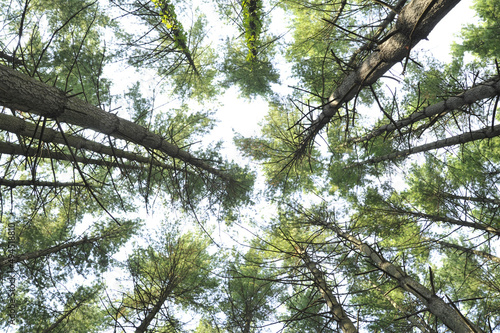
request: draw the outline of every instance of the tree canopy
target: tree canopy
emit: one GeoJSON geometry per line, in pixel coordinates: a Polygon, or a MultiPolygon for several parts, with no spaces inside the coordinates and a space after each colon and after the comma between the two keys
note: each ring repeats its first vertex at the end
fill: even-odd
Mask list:
{"type": "Polygon", "coordinates": [[[455,32],[456,39],[438,42],[449,46],[446,59],[425,49],[425,42],[447,28],[440,22],[456,15],[457,0],[279,0],[94,0],[0,0],[0,276],[2,280],[0,330],[7,332],[191,332],[195,333],[312,332],[500,332],[500,116],[498,111],[500,95],[500,0],[475,0],[472,10],[477,14],[455,32]],[[230,129],[221,113],[229,108],[240,126],[256,130],[249,135],[230,129]],[[245,122],[249,113],[262,114],[261,105],[267,106],[259,123],[245,122]]]}

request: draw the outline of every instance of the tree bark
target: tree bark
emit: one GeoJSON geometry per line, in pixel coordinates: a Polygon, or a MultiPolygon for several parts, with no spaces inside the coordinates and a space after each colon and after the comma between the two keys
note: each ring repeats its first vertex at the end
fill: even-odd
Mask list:
{"type": "Polygon", "coordinates": [[[326,282],[324,278],[324,274],[319,270],[315,262],[312,261],[306,251],[300,248],[301,247],[296,247],[297,251],[308,270],[310,271],[313,276],[314,282],[320,292],[328,307],[329,308],[334,320],[338,323],[344,333],[357,333],[358,331],[352,322],[343,309],[341,304],[337,300],[331,291],[326,282]]]}
{"type": "Polygon", "coordinates": [[[140,325],[136,328],[135,333],[143,333],[147,331],[147,329],[153,320],[156,315],[160,310],[162,306],[170,295],[171,294],[171,290],[172,289],[168,288],[164,290],[163,289],[162,293],[157,301],[151,310],[142,321],[140,325]]]}
{"type": "MultiPolygon", "coordinates": [[[[174,167],[170,165],[160,162],[155,159],[148,158],[141,155],[124,151],[120,149],[114,149],[111,151],[115,154],[111,156],[117,161],[120,159],[126,159],[133,162],[138,162],[139,164],[135,165],[116,162],[104,159],[96,159],[77,156],[74,158],[68,153],[49,151],[45,149],[40,150],[33,148],[22,147],[21,145],[0,141],[0,154],[16,155],[50,159],[72,162],[76,162],[88,165],[98,165],[108,167],[115,167],[128,170],[140,170],[145,168],[145,165],[150,164],[168,170],[173,170],[190,174],[194,172],[183,169],[174,167]]],[[[74,137],[74,139],[79,139],[78,137],[74,137]]],[[[88,142],[94,142],[86,140],[88,142]]]]}
{"type": "Polygon", "coordinates": [[[56,253],[64,249],[78,246],[84,244],[91,244],[106,238],[111,237],[118,233],[118,229],[117,231],[107,233],[107,234],[89,238],[85,237],[77,241],[69,242],[51,247],[50,248],[36,251],[20,255],[13,256],[12,258],[0,257],[0,267],[20,262],[22,261],[31,260],[42,257],[47,256],[53,253],[56,253]]]}
{"type": "MultiPolygon", "coordinates": [[[[70,155],[60,152],[50,152],[44,149],[39,151],[34,148],[25,148],[20,145],[7,142],[0,142],[0,154],[5,154],[13,156],[17,155],[21,156],[41,158],[71,162],[75,161],[70,155]]],[[[96,165],[108,167],[116,167],[129,170],[139,170],[145,168],[141,164],[137,165],[127,164],[114,162],[103,159],[92,159],[79,156],[76,156],[76,162],[88,165],[96,165]]],[[[155,161],[151,161],[154,165],[158,164],[163,168],[168,169],[172,168],[171,166],[165,165],[155,161]]],[[[116,155],[120,155],[119,151],[116,155]]],[[[115,156],[119,158],[121,156],[115,156]]]]}
{"type": "Polygon", "coordinates": [[[0,105],[13,109],[36,114],[65,123],[79,126],[86,129],[90,129],[100,133],[140,145],[149,149],[157,150],[169,156],[180,160],[196,168],[201,169],[227,181],[231,180],[230,176],[224,172],[213,167],[202,160],[183,150],[154,133],[139,125],[96,107],[77,98],[68,96],[62,91],[3,65],[0,65],[0,105]]]}
{"type": "Polygon", "coordinates": [[[430,312],[438,318],[450,329],[454,332],[460,333],[483,332],[470,322],[451,306],[445,302],[439,297],[431,291],[408,275],[399,267],[389,262],[367,244],[361,241],[352,235],[342,232],[340,228],[332,224],[323,223],[323,225],[336,233],[340,237],[344,239],[351,244],[373,264],[379,269],[387,274],[393,279],[397,281],[400,287],[420,299],[430,312]]]}
{"type": "Polygon", "coordinates": [[[373,53],[354,71],[345,78],[331,95],[328,103],[324,106],[321,114],[312,122],[304,135],[302,147],[305,147],[313,141],[316,135],[330,120],[338,111],[342,104],[354,98],[364,86],[372,85],[395,64],[409,56],[409,52],[420,40],[425,39],[440,20],[457,4],[460,0],[413,0],[401,10],[395,26],[388,34],[389,38],[379,46],[378,51],[373,53]]]}
{"type": "Polygon", "coordinates": [[[0,178],[0,186],[5,186],[13,188],[20,186],[30,186],[53,187],[55,188],[60,187],[68,187],[77,186],[84,187],[86,183],[80,182],[65,182],[49,181],[27,180],[13,180],[2,178],[0,178]]]}
{"type": "MultiPolygon", "coordinates": [[[[17,117],[0,113],[0,129],[25,137],[34,138],[47,142],[61,144],[66,146],[66,142],[60,132],[54,130],[49,128],[45,128],[42,135],[40,128],[37,130],[35,125],[17,117]]],[[[139,154],[126,151],[117,148],[113,148],[72,134],[65,133],[64,135],[70,147],[77,149],[85,149],[97,153],[147,164],[151,162],[150,158],[139,154]]]]}
{"type": "Polygon", "coordinates": [[[368,159],[358,163],[351,164],[351,166],[359,166],[368,164],[372,164],[404,157],[414,154],[438,149],[483,139],[488,138],[492,138],[500,135],[500,124],[495,126],[482,129],[458,135],[419,146],[400,151],[395,152],[381,156],[368,159]]]}
{"type": "Polygon", "coordinates": [[[67,311],[60,317],[51,325],[47,328],[42,331],[42,333],[48,333],[52,331],[57,328],[58,325],[62,323],[65,319],[71,315],[73,311],[77,310],[79,307],[83,305],[86,300],[81,300],[83,301],[78,302],[74,307],[67,311]]]}
{"type": "Polygon", "coordinates": [[[465,105],[469,105],[480,100],[497,96],[500,92],[500,80],[498,76],[492,79],[475,86],[456,96],[450,97],[445,100],[427,107],[420,111],[412,113],[409,117],[382,126],[361,137],[349,139],[348,142],[357,143],[369,140],[386,132],[391,132],[413,124],[423,119],[445,114],[450,111],[455,110],[465,105]]]}

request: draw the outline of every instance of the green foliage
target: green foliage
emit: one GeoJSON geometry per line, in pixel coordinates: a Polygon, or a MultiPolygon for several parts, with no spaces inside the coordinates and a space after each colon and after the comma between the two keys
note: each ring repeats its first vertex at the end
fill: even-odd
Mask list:
{"type": "Polygon", "coordinates": [[[480,59],[488,61],[491,59],[498,58],[500,54],[499,37],[498,32],[500,28],[500,19],[499,15],[500,7],[500,2],[497,0],[476,0],[474,3],[474,8],[479,19],[478,24],[470,24],[463,28],[462,31],[461,36],[463,40],[461,44],[455,43],[452,50],[455,56],[463,57],[465,52],[469,52],[476,56],[480,59]]]}
{"type": "Polygon", "coordinates": [[[207,301],[218,286],[218,281],[211,273],[215,266],[216,256],[209,254],[208,249],[210,241],[199,234],[187,233],[179,234],[172,225],[170,231],[166,224],[149,246],[136,248],[127,260],[126,267],[134,287],[125,293],[115,308],[126,323],[131,321],[136,327],[140,326],[151,311],[156,311],[155,316],[145,327],[161,327],[165,328],[174,324],[173,328],[180,329],[180,323],[176,318],[176,313],[178,306],[185,310],[194,309],[198,311],[209,310],[211,303],[207,301]],[[141,314],[137,319],[135,313],[141,314]]]}
{"type": "Polygon", "coordinates": [[[269,103],[269,111],[266,117],[261,136],[250,138],[236,137],[235,142],[245,156],[250,156],[261,163],[271,192],[281,191],[281,193],[286,194],[294,193],[297,190],[305,192],[314,192],[318,185],[315,181],[315,177],[322,173],[322,161],[319,151],[313,148],[305,153],[303,158],[294,156],[297,148],[300,142],[300,133],[298,128],[294,124],[300,117],[300,110],[295,108],[290,111],[293,106],[289,104],[285,104],[290,108],[286,108],[280,101],[275,100],[269,103]],[[293,185],[289,180],[293,179],[293,185]]]}
{"type": "Polygon", "coordinates": [[[241,4],[242,8],[243,20],[243,27],[245,31],[245,39],[246,45],[248,49],[248,53],[246,59],[248,62],[252,62],[257,56],[257,44],[259,43],[260,35],[262,27],[261,19],[262,13],[262,0],[242,0],[241,4]]]}
{"type": "Polygon", "coordinates": [[[282,292],[282,288],[272,280],[274,271],[263,263],[262,252],[254,249],[249,249],[245,254],[240,255],[234,250],[231,257],[233,261],[229,265],[226,272],[226,295],[219,307],[227,317],[224,324],[225,329],[229,332],[253,332],[260,331],[255,327],[259,327],[264,321],[268,321],[272,315],[274,305],[273,301],[282,292]]]}
{"type": "Polygon", "coordinates": [[[225,73],[225,80],[223,83],[224,86],[229,87],[235,84],[240,90],[241,96],[248,98],[259,96],[267,96],[272,94],[271,84],[278,84],[280,76],[270,60],[274,56],[272,52],[261,54],[250,59],[246,58],[242,52],[242,46],[238,43],[232,43],[228,40],[226,43],[226,49],[224,61],[221,66],[221,70],[225,73]]]}
{"type": "MultiPolygon", "coordinates": [[[[69,118],[45,119],[8,94],[14,76],[0,78],[3,115],[14,115],[37,128],[33,134],[17,125],[0,132],[0,244],[2,291],[0,295],[0,328],[24,333],[50,329],[54,332],[152,331],[165,332],[337,332],[339,316],[333,314],[331,294],[360,331],[380,332],[449,331],[427,300],[411,291],[417,282],[451,307],[455,305],[465,317],[484,331],[498,331],[500,316],[498,257],[500,146],[498,136],[426,151],[425,155],[402,156],[377,163],[372,159],[458,135],[465,135],[479,128],[494,129],[500,119],[495,86],[482,101],[469,94],[463,106],[411,122],[408,118],[495,75],[494,60],[498,55],[498,0],[477,0],[475,7],[481,21],[462,30],[463,41],[453,47],[454,60],[449,64],[410,51],[403,60],[404,77],[392,69],[375,83],[351,78],[364,71],[364,60],[388,47],[398,55],[407,51],[388,40],[395,34],[395,23],[407,14],[399,1],[303,1],[219,0],[194,6],[191,2],[174,0],[122,0],[104,1],[62,0],[0,1],[0,62],[57,88],[66,94],[107,110],[100,133],[69,118]],[[233,138],[241,156],[224,157],[224,141],[213,143],[218,96],[234,87],[249,102],[258,97],[267,100],[269,110],[257,135],[233,138]],[[15,224],[16,327],[8,327],[9,239],[15,224]],[[103,78],[110,64],[135,71],[119,97],[111,95],[111,82],[123,76],[103,78]],[[288,97],[277,94],[281,76],[290,75],[297,87],[288,97]],[[290,32],[280,31],[275,18],[282,17],[290,32]],[[118,284],[111,285],[109,272],[119,272],[118,284]],[[467,65],[467,53],[477,58],[467,65]],[[52,138],[38,139],[51,130],[52,138]],[[66,141],[78,136],[74,145],[66,141]],[[382,130],[397,123],[396,129],[382,130]]],[[[40,107],[87,114],[88,103],[69,111],[70,103],[51,95],[41,97],[40,107]]],[[[418,34],[427,17],[413,27],[418,34]]],[[[375,66],[385,69],[386,58],[375,66]]]]}
{"type": "Polygon", "coordinates": [[[161,20],[168,30],[172,32],[174,47],[177,48],[188,56],[188,54],[190,58],[189,51],[187,48],[187,37],[181,24],[178,20],[174,10],[173,5],[163,0],[151,0],[154,4],[156,8],[160,10],[161,20]]]}
{"type": "Polygon", "coordinates": [[[22,59],[22,70],[29,74],[53,85],[72,95],[81,94],[83,98],[93,104],[102,105],[107,105],[111,104],[110,88],[111,82],[101,76],[105,65],[110,61],[111,55],[104,45],[103,38],[107,31],[117,31],[117,24],[111,20],[106,11],[96,2],[89,3],[83,0],[70,1],[58,0],[41,1],[37,0],[26,3],[29,7],[24,14],[24,2],[19,7],[13,2],[3,8],[12,10],[6,16],[22,17],[24,15],[23,27],[16,26],[19,22],[9,29],[10,36],[5,39],[11,41],[3,48],[8,53],[16,50],[16,58],[22,59]],[[17,44],[15,35],[23,31],[22,39],[17,44]]]}

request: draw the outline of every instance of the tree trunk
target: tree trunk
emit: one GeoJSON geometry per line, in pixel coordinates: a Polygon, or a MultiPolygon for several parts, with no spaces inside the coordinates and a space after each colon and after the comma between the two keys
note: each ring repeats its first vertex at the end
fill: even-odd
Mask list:
{"type": "Polygon", "coordinates": [[[139,125],[96,107],[77,98],[68,96],[62,91],[5,66],[0,64],[0,105],[13,109],[36,114],[65,123],[75,125],[130,142],[132,142],[152,150],[157,150],[173,158],[179,159],[192,166],[203,170],[225,180],[232,180],[228,174],[211,166],[175,145],[168,142],[159,135],[154,133],[139,125]]]}
{"type": "Polygon", "coordinates": [[[500,236],[500,229],[485,225],[473,222],[469,222],[441,216],[409,211],[403,210],[399,210],[389,211],[386,212],[392,213],[390,212],[400,215],[409,215],[421,218],[424,218],[433,221],[439,222],[443,222],[455,225],[468,227],[476,229],[481,230],[500,236]]]}
{"type": "Polygon", "coordinates": [[[492,138],[500,135],[500,124],[492,127],[488,127],[478,130],[458,135],[419,146],[400,151],[395,152],[381,156],[368,159],[358,163],[354,163],[350,166],[359,166],[367,164],[373,164],[385,161],[393,160],[399,158],[406,158],[407,156],[421,152],[424,152],[465,143],[488,138],[492,138]]]}
{"type": "Polygon", "coordinates": [[[0,267],[16,263],[23,261],[30,260],[50,255],[50,254],[55,253],[67,248],[74,247],[84,244],[91,244],[103,239],[114,236],[119,231],[118,231],[106,233],[107,234],[89,238],[85,237],[77,241],[69,242],[51,247],[47,249],[40,250],[20,255],[13,256],[12,258],[0,257],[0,267]]]}
{"type": "Polygon", "coordinates": [[[324,278],[324,274],[319,270],[315,262],[311,260],[306,251],[297,246],[296,249],[308,270],[310,271],[313,276],[314,282],[320,292],[328,307],[329,308],[334,320],[338,323],[344,333],[357,333],[358,331],[352,322],[343,309],[341,305],[331,291],[326,282],[324,278]]]}
{"type": "Polygon", "coordinates": [[[455,110],[465,105],[469,105],[480,100],[493,97],[500,93],[500,79],[496,77],[492,79],[475,86],[456,96],[450,97],[445,100],[427,107],[420,111],[413,113],[408,117],[380,127],[361,137],[349,139],[348,142],[357,143],[369,140],[386,132],[391,132],[413,124],[423,119],[445,114],[450,111],[455,110]]]}
{"type": "Polygon", "coordinates": [[[52,187],[56,188],[59,187],[84,187],[86,183],[80,182],[65,182],[49,181],[27,180],[13,180],[2,178],[0,178],[0,186],[5,186],[13,188],[20,186],[31,186],[52,187]]]}
{"type": "Polygon", "coordinates": [[[439,240],[436,240],[428,238],[424,238],[424,240],[430,243],[435,243],[439,244],[443,248],[451,248],[456,249],[465,253],[472,253],[478,256],[480,256],[496,263],[500,263],[500,257],[498,257],[489,253],[484,251],[476,250],[451,243],[439,240]]]}
{"type": "Polygon", "coordinates": [[[368,245],[349,234],[342,232],[340,228],[332,224],[322,224],[322,225],[335,232],[340,237],[344,239],[354,246],[361,253],[373,264],[379,269],[398,282],[400,287],[420,299],[430,312],[438,318],[449,328],[454,332],[459,333],[483,332],[471,323],[456,310],[431,291],[408,275],[399,267],[389,262],[385,259],[368,245]]]}
{"type": "MultiPolygon", "coordinates": [[[[65,133],[63,137],[59,132],[49,128],[45,128],[42,135],[40,128],[37,130],[35,125],[22,119],[12,116],[0,113],[0,129],[25,137],[35,138],[45,142],[55,143],[65,145],[69,144],[69,146],[78,149],[85,149],[97,153],[146,164],[152,163],[151,158],[135,153],[125,151],[117,148],[113,148],[78,136],[65,133]]],[[[169,169],[174,168],[162,163],[157,163],[157,165],[169,169]]]]}
{"type": "Polygon", "coordinates": [[[409,56],[409,52],[418,42],[426,37],[443,17],[457,4],[460,0],[413,0],[401,10],[395,26],[388,34],[389,38],[378,47],[378,51],[373,53],[354,71],[343,80],[330,97],[322,112],[316,119],[312,121],[303,139],[303,147],[306,147],[338,111],[342,104],[354,98],[364,86],[372,85],[395,64],[409,56]]]}
{"type": "MultiPolygon", "coordinates": [[[[130,170],[139,170],[144,169],[144,166],[140,164],[136,165],[113,162],[103,159],[94,159],[77,156],[75,156],[76,160],[74,160],[70,155],[60,152],[46,151],[48,150],[43,149],[39,151],[34,148],[25,148],[20,145],[0,141],[0,154],[5,154],[13,156],[17,155],[36,158],[41,158],[71,162],[76,162],[88,165],[96,165],[108,167],[115,167],[130,170]]],[[[152,160],[153,165],[157,165],[165,169],[175,169],[172,167],[152,160]]],[[[120,159],[120,151],[118,151],[116,157],[120,159]]]]}

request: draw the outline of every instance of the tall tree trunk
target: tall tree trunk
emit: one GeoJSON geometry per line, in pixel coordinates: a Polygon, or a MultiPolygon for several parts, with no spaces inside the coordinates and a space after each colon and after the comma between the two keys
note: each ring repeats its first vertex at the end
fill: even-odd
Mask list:
{"type": "Polygon", "coordinates": [[[0,113],[0,129],[25,137],[36,138],[44,142],[55,143],[65,145],[69,144],[69,146],[78,149],[85,149],[97,153],[115,157],[121,159],[125,159],[146,164],[153,163],[157,163],[156,165],[164,167],[168,169],[174,168],[162,163],[152,162],[151,158],[139,154],[126,151],[83,138],[78,136],[65,133],[63,137],[59,132],[49,128],[45,128],[42,133],[39,127],[38,131],[35,125],[17,117],[0,113]]]}
{"type": "Polygon", "coordinates": [[[429,243],[435,243],[439,244],[443,248],[452,248],[461,251],[465,253],[472,253],[476,255],[487,259],[493,262],[498,263],[500,264],[500,257],[498,257],[489,253],[484,251],[476,250],[451,243],[439,240],[432,239],[428,238],[424,238],[425,241],[429,243]]]}
{"type": "Polygon", "coordinates": [[[135,333],[142,333],[146,332],[149,326],[153,320],[155,316],[156,316],[167,299],[170,296],[171,292],[171,288],[167,288],[163,290],[162,291],[162,292],[156,303],[154,304],[153,308],[149,311],[148,312],[146,316],[142,321],[140,325],[136,328],[135,333]]]}
{"type": "Polygon", "coordinates": [[[332,315],[334,320],[338,323],[344,333],[357,333],[358,331],[352,322],[343,309],[341,304],[337,300],[325,281],[323,272],[321,272],[316,263],[312,261],[306,251],[301,248],[297,246],[296,249],[300,257],[309,271],[310,271],[313,276],[314,282],[317,287],[326,303],[332,315]]]}
{"type": "Polygon", "coordinates": [[[463,221],[456,219],[441,216],[409,211],[397,209],[392,211],[390,209],[386,212],[401,215],[409,215],[434,221],[439,222],[443,222],[455,225],[468,227],[476,229],[481,230],[500,236],[500,229],[496,228],[486,225],[478,223],[472,222],[463,221]]]}
{"type": "Polygon", "coordinates": [[[52,187],[56,188],[61,187],[84,187],[86,183],[80,182],[64,182],[50,181],[26,180],[13,180],[2,178],[0,178],[0,186],[5,186],[13,188],[20,186],[33,186],[52,187]]]}
{"type": "MultiPolygon", "coordinates": [[[[47,151],[45,149],[38,151],[38,149],[25,147],[15,144],[7,142],[0,142],[0,154],[5,154],[13,156],[17,155],[35,158],[40,158],[70,162],[76,162],[88,165],[96,165],[108,167],[115,167],[128,170],[140,170],[145,168],[142,164],[135,165],[131,164],[118,163],[104,159],[97,159],[87,158],[79,156],[75,156],[75,160],[68,154],[60,152],[47,151]]],[[[155,160],[150,162],[165,169],[175,169],[168,165],[160,163],[155,160]]],[[[120,152],[119,150],[116,157],[119,158],[120,152]]]]}
{"type": "Polygon", "coordinates": [[[36,114],[65,123],[75,125],[130,142],[132,142],[152,150],[157,150],[173,158],[179,159],[192,166],[201,169],[227,181],[231,180],[230,176],[224,172],[215,168],[164,139],[159,135],[154,133],[139,125],[96,107],[77,98],[68,96],[62,91],[3,65],[0,65],[0,105],[13,109],[36,114]]]}
{"type": "Polygon", "coordinates": [[[344,233],[340,228],[330,223],[323,223],[322,225],[333,231],[339,236],[355,247],[362,254],[376,267],[398,282],[400,287],[420,299],[427,308],[433,314],[445,324],[449,328],[454,332],[459,333],[476,333],[483,332],[464,317],[464,316],[430,290],[405,273],[401,268],[389,262],[367,244],[361,241],[348,233],[344,233]]]}
{"type": "Polygon", "coordinates": [[[85,237],[77,241],[69,242],[57,245],[46,249],[35,251],[28,253],[14,256],[10,258],[6,257],[0,257],[0,267],[16,263],[23,261],[30,260],[50,255],[51,254],[56,253],[64,249],[74,247],[85,244],[92,244],[103,239],[114,237],[119,233],[119,228],[115,231],[111,231],[103,235],[93,237],[89,238],[85,237]]]}
{"type": "Polygon", "coordinates": [[[498,76],[493,79],[486,81],[471,88],[456,96],[450,97],[443,101],[424,108],[420,111],[414,112],[409,116],[403,119],[382,126],[361,137],[348,139],[348,142],[358,143],[360,142],[367,141],[384,133],[385,132],[391,132],[413,124],[426,118],[430,118],[434,116],[446,114],[450,111],[458,109],[465,105],[469,105],[480,100],[493,97],[500,94],[500,80],[498,76]]]}
{"type": "Polygon", "coordinates": [[[323,108],[322,112],[310,125],[303,139],[303,148],[313,141],[316,135],[331,119],[342,105],[355,97],[364,86],[372,85],[394,65],[409,56],[409,52],[418,42],[426,37],[443,17],[457,4],[460,0],[413,0],[401,10],[395,26],[388,34],[389,38],[379,45],[377,52],[373,52],[358,68],[345,78],[330,96],[329,101],[323,108]]]}
{"type": "Polygon", "coordinates": [[[474,131],[472,131],[441,140],[439,140],[426,144],[400,151],[395,152],[381,156],[368,159],[358,163],[351,164],[351,166],[358,166],[368,164],[373,164],[385,161],[393,160],[399,158],[405,158],[409,155],[415,154],[420,152],[424,152],[465,143],[488,138],[492,138],[500,135],[500,125],[492,126],[474,131]]]}
{"type": "Polygon", "coordinates": [[[42,333],[48,333],[52,331],[57,328],[57,326],[61,324],[65,319],[71,315],[73,311],[77,310],[79,307],[83,305],[86,300],[81,300],[83,301],[78,302],[74,307],[67,311],[61,316],[51,325],[42,331],[42,333]]]}

